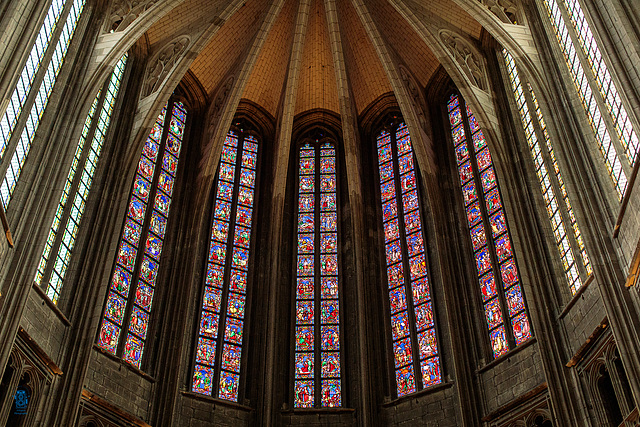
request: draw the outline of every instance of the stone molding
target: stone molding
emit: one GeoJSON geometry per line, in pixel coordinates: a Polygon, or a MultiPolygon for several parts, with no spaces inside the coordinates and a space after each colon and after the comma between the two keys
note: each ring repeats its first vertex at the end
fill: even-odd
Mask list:
{"type": "Polygon", "coordinates": [[[488,89],[486,69],[483,58],[479,51],[467,40],[460,35],[450,30],[439,30],[439,38],[446,48],[447,52],[458,65],[471,84],[485,91],[488,89]]]}
{"type": "Polygon", "coordinates": [[[187,49],[190,43],[191,39],[188,35],[182,35],[177,37],[169,42],[153,56],[148,66],[145,74],[144,83],[142,91],[142,98],[146,97],[159,90],[162,84],[171,71],[183,56],[183,54],[187,49]]]}
{"type": "Polygon", "coordinates": [[[104,32],[122,32],[143,13],[149,9],[159,1],[157,0],[114,0],[110,12],[110,17],[104,32]]]}

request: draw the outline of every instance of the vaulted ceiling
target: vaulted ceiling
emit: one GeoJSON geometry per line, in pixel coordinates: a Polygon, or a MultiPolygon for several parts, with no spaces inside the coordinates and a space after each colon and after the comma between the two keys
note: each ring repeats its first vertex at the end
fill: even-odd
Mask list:
{"type": "MultiPolygon", "coordinates": [[[[228,76],[237,71],[250,53],[252,45],[259,36],[265,38],[242,92],[242,98],[256,103],[276,117],[287,85],[287,77],[295,50],[299,49],[298,78],[295,93],[295,114],[317,108],[322,108],[340,113],[339,93],[335,67],[344,67],[355,108],[359,114],[378,97],[393,90],[383,64],[362,19],[352,1],[342,0],[333,1],[337,13],[327,14],[327,0],[283,0],[274,17],[269,15],[278,1],[248,0],[237,8],[191,62],[189,69],[212,98],[228,76]],[[331,28],[339,29],[341,45],[332,45],[330,34],[331,28]],[[294,43],[296,31],[303,34],[302,43],[294,43]],[[271,18],[272,22],[264,32],[264,23],[271,18]],[[308,16],[300,17],[306,11],[308,16]]],[[[453,0],[360,0],[395,61],[410,71],[417,82],[424,88],[441,62],[415,28],[400,12],[399,3],[423,22],[442,28],[451,28],[471,39],[478,39],[482,26],[453,0]]],[[[184,0],[174,7],[165,9],[166,14],[147,30],[146,37],[152,50],[177,35],[210,25],[230,5],[228,0],[184,0]]]]}

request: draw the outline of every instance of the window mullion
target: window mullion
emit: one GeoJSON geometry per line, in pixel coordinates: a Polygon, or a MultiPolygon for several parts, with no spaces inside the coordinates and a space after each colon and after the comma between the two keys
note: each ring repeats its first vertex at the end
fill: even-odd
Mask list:
{"type": "Polygon", "coordinates": [[[627,177],[631,176],[632,168],[626,155],[623,147],[619,139],[619,135],[613,122],[612,123],[611,113],[603,99],[603,95],[600,90],[599,86],[594,75],[594,71],[590,65],[590,63],[585,54],[581,43],[568,11],[565,0],[559,0],[559,7],[578,59],[581,64],[591,92],[594,94],[593,99],[596,103],[596,107],[599,110],[619,159],[626,159],[620,162],[624,173],[627,177]]]}
{"type": "MultiPolygon", "coordinates": [[[[558,210],[562,220],[558,227],[563,226],[566,238],[569,240],[569,247],[567,252],[571,253],[574,263],[579,270],[580,280],[578,288],[583,285],[589,275],[582,260],[580,252],[580,246],[577,242],[572,219],[569,214],[568,210],[567,201],[565,198],[563,189],[558,179],[557,164],[557,159],[553,160],[547,146],[548,130],[543,129],[538,117],[535,114],[537,107],[532,98],[530,91],[523,88],[528,84],[526,80],[522,83],[525,99],[539,143],[544,164],[547,170],[551,186],[551,190],[554,194],[558,205],[558,210]]],[[[560,252],[560,242],[557,241],[557,237],[554,229],[554,237],[555,245],[560,252]]],[[[569,283],[573,293],[578,290],[573,288],[573,284],[569,283]]],[[[554,227],[552,221],[550,226],[554,227]]],[[[565,276],[567,272],[565,268],[565,276]]]]}
{"type": "MultiPolygon", "coordinates": [[[[29,90],[28,97],[20,109],[19,115],[10,132],[10,137],[5,148],[2,153],[2,160],[0,164],[0,177],[4,177],[0,189],[4,206],[8,205],[37,132],[43,115],[46,108],[70,44],[80,19],[80,15],[84,6],[84,0],[69,0],[64,6],[50,38],[44,56],[50,58],[45,62],[40,62],[38,70],[29,90]],[[64,43],[63,37],[65,30],[69,32],[64,43]],[[55,60],[58,64],[52,64],[55,60]]],[[[35,43],[40,42],[38,37],[35,43]]]]}
{"type": "Polygon", "coordinates": [[[417,331],[412,288],[411,276],[409,264],[409,256],[406,239],[405,218],[405,213],[402,201],[402,189],[400,181],[399,158],[396,129],[390,129],[391,141],[391,147],[393,156],[392,160],[394,172],[395,196],[399,214],[398,215],[399,243],[402,255],[402,263],[405,279],[404,289],[406,300],[406,309],[409,326],[409,335],[413,357],[412,363],[416,387],[416,391],[422,389],[423,385],[420,373],[420,363],[419,350],[417,340],[417,331]]]}
{"type": "MultiPolygon", "coordinates": [[[[68,190],[68,198],[64,208],[63,213],[60,219],[60,225],[66,224],[70,219],[70,213],[74,206],[74,199],[72,196],[76,193],[82,177],[82,172],[90,152],[90,147],[95,134],[100,116],[106,97],[106,93],[111,80],[107,80],[101,91],[99,98],[91,124],[87,133],[81,155],[78,160],[76,172],[71,185],[68,190]]],[[[49,259],[43,275],[44,281],[39,285],[46,288],[50,282],[50,278],[55,261],[55,257],[49,259]]],[[[51,254],[58,253],[64,233],[64,229],[62,232],[57,232],[55,240],[51,250],[51,254]]],[[[75,161],[75,149],[74,156],[71,161],[75,161]]]]}
{"type": "MultiPolygon", "coordinates": [[[[485,247],[488,250],[492,265],[490,272],[492,272],[496,284],[499,289],[497,296],[502,314],[502,321],[510,349],[516,346],[511,319],[505,299],[504,292],[506,287],[503,282],[500,273],[500,264],[496,254],[495,239],[489,224],[489,220],[490,216],[487,210],[485,196],[482,184],[480,177],[481,173],[477,163],[477,155],[480,150],[476,151],[472,141],[472,131],[470,127],[466,102],[460,99],[460,108],[464,118],[463,123],[465,128],[467,149],[472,153],[471,160],[471,165],[473,172],[473,181],[476,187],[477,196],[481,212],[483,229],[486,237],[485,247]]],[[[476,257],[476,253],[482,249],[481,247],[478,251],[474,251],[474,260],[476,257]]],[[[495,168],[492,159],[492,165],[488,168],[495,168]]],[[[484,148],[488,150],[488,143],[484,148]]],[[[510,239],[510,234],[507,229],[507,233],[510,239]]],[[[480,279],[480,274],[477,278],[480,279]]]]}
{"type": "MultiPolygon", "coordinates": [[[[162,159],[165,149],[168,136],[174,103],[175,102],[169,101],[166,106],[166,110],[163,128],[162,136],[158,145],[153,179],[150,184],[150,188],[147,205],[144,218],[141,225],[141,232],[138,244],[136,257],[134,265],[128,299],[123,317],[121,333],[118,348],[116,353],[119,357],[123,357],[129,331],[131,316],[135,303],[135,298],[133,295],[140,283],[140,273],[145,253],[145,245],[150,233],[149,227],[154,208],[154,201],[159,190],[158,183],[162,170],[162,159]]],[[[133,180],[134,184],[138,173],[136,168],[133,180]]],[[[161,259],[157,259],[158,269],[159,269],[161,259]]],[[[133,196],[133,191],[130,191],[130,200],[133,196]]],[[[154,298],[155,292],[158,286],[154,286],[154,298]]]]}

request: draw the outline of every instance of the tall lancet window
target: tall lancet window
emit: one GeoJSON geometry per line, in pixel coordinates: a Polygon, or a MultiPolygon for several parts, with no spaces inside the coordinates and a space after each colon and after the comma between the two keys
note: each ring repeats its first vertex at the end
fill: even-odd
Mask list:
{"type": "Polygon", "coordinates": [[[0,119],[0,174],[4,175],[0,187],[0,199],[5,208],[8,206],[45,110],[62,66],[85,4],[85,0],[53,0],[47,11],[42,25],[32,46],[16,85],[8,101],[7,107],[0,119]]]}
{"type": "Polygon", "coordinates": [[[543,0],[545,6],[577,91],[600,149],[602,156],[620,199],[624,196],[627,186],[627,181],[640,150],[640,144],[637,134],[627,113],[622,99],[591,29],[584,12],[578,0],[543,0]]]}
{"type": "Polygon", "coordinates": [[[225,140],[219,166],[207,263],[200,318],[192,384],[192,391],[231,401],[238,402],[243,354],[242,349],[243,345],[247,286],[255,208],[254,203],[259,147],[259,141],[253,133],[243,129],[236,129],[229,132],[225,140]]]}
{"type": "Polygon", "coordinates": [[[566,279],[572,293],[575,294],[592,273],[592,267],[569,198],[555,154],[553,145],[535,94],[530,84],[522,82],[514,58],[504,49],[503,54],[512,86],[514,90],[515,99],[525,134],[535,166],[549,218],[551,223],[565,273],[566,279]],[[581,255],[579,260],[574,259],[574,253],[581,255]],[[566,224],[570,225],[571,231],[567,231],[566,224]]]}
{"type": "Polygon", "coordinates": [[[341,349],[338,256],[338,234],[336,145],[329,139],[314,139],[300,146],[298,152],[298,173],[297,250],[295,308],[294,408],[329,407],[338,407],[342,406],[341,367],[341,349]]]}
{"type": "Polygon", "coordinates": [[[113,354],[121,355],[123,360],[140,369],[143,356],[158,273],[177,171],[187,113],[182,103],[170,101],[161,111],[144,145],[135,175],[127,209],[124,225],[119,244],[98,339],[98,346],[113,354]]]}
{"type": "Polygon", "coordinates": [[[470,109],[458,95],[452,95],[448,103],[448,111],[460,180],[482,298],[493,353],[496,358],[531,338],[531,331],[520,281],[520,276],[514,255],[497,179],[488,145],[476,118],[470,109]]]}
{"type": "Polygon", "coordinates": [[[425,235],[420,208],[420,200],[415,167],[415,158],[408,129],[405,123],[393,123],[378,135],[377,140],[382,221],[384,231],[387,279],[390,306],[392,343],[395,369],[396,389],[398,397],[417,391],[442,382],[441,368],[430,285],[424,241],[425,235]]]}
{"type": "Polygon", "coordinates": [[[47,284],[46,289],[47,295],[54,303],[58,301],[74,247],[86,204],[108,129],[127,60],[126,53],[117,64],[108,81],[95,97],[85,121],[53,220],[34,280],[37,285],[47,284]]]}

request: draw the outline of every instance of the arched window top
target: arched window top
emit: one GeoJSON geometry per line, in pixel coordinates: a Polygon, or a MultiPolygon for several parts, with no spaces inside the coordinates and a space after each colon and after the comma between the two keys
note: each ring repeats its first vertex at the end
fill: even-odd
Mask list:
{"type": "Polygon", "coordinates": [[[246,294],[251,281],[249,272],[252,247],[255,212],[254,203],[260,145],[258,136],[246,122],[235,122],[225,139],[218,170],[211,231],[196,348],[191,391],[237,402],[241,392],[241,379],[245,322],[246,294]]]}
{"type": "Polygon", "coordinates": [[[425,233],[420,207],[419,189],[417,184],[414,154],[408,128],[401,119],[394,117],[380,131],[376,139],[382,220],[384,234],[388,291],[391,317],[391,333],[397,397],[403,396],[442,382],[441,367],[430,281],[428,273],[425,246],[425,233]]]}

